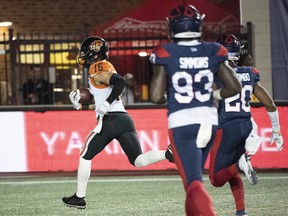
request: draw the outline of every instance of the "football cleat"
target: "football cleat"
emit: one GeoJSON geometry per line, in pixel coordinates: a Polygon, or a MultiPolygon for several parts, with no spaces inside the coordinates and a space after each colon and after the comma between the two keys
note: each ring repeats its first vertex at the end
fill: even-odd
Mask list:
{"type": "Polygon", "coordinates": [[[241,210],[243,211],[236,211],[236,212],[235,216],[248,216],[248,214],[244,211],[246,210],[241,210]]]}
{"type": "Polygon", "coordinates": [[[171,147],[171,144],[169,144],[165,153],[165,156],[168,161],[174,163],[174,159],[171,147]]]}
{"type": "Polygon", "coordinates": [[[243,154],[240,158],[238,162],[238,166],[241,171],[245,174],[249,182],[253,185],[257,184],[258,180],[258,178],[256,172],[252,167],[251,162],[250,164],[250,159],[249,155],[245,154],[243,154]]]}
{"type": "Polygon", "coordinates": [[[77,197],[76,192],[75,194],[69,197],[63,197],[62,200],[67,207],[74,207],[80,209],[85,209],[86,207],[86,202],[84,198],[86,197],[81,198],[77,197]]]}

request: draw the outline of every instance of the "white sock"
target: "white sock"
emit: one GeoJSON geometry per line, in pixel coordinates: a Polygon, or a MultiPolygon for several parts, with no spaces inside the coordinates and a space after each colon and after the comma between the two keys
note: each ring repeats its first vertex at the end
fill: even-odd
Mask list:
{"type": "Polygon", "coordinates": [[[140,167],[147,166],[147,165],[155,163],[166,159],[165,155],[165,151],[163,150],[152,150],[147,152],[146,152],[142,154],[137,157],[134,163],[135,166],[139,168],[140,167]]]}
{"type": "Polygon", "coordinates": [[[78,169],[77,176],[77,191],[76,193],[77,197],[85,197],[86,193],[86,191],[88,180],[90,176],[91,172],[91,167],[92,161],[90,160],[86,160],[81,157],[80,156],[78,169]]]}

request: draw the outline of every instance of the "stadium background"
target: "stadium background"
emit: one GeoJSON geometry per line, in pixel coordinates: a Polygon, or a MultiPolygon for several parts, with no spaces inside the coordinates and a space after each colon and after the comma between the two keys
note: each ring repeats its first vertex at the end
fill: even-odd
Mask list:
{"type": "MultiPolygon", "coordinates": [[[[163,24],[163,17],[171,7],[183,2],[174,0],[145,0],[131,1],[127,0],[115,1],[80,1],[75,0],[68,3],[63,0],[55,0],[50,2],[26,1],[3,1],[0,17],[3,20],[11,20],[14,24],[10,27],[1,27],[0,78],[1,84],[0,127],[0,141],[1,149],[5,152],[0,160],[0,172],[27,172],[72,171],[77,169],[77,157],[79,148],[83,143],[88,130],[94,125],[93,112],[89,111],[73,112],[67,96],[72,88],[85,86],[85,75],[75,65],[75,50],[83,38],[88,35],[97,33],[105,35],[105,30],[112,47],[111,60],[120,71],[133,70],[139,86],[140,95],[139,100],[136,104],[127,105],[128,112],[134,117],[143,150],[155,149],[165,149],[169,141],[167,137],[166,121],[163,125],[166,113],[164,108],[150,104],[147,90],[150,76],[143,72],[149,71],[149,64],[146,58],[136,56],[141,49],[148,51],[158,43],[168,40],[165,35],[167,28],[159,29],[163,24]],[[21,84],[26,79],[27,67],[35,63],[39,63],[47,78],[52,82],[50,75],[57,76],[53,86],[64,91],[54,91],[54,103],[47,106],[24,106],[21,97],[21,84]],[[127,32],[116,31],[130,24],[141,26],[142,31],[132,31],[127,39],[127,32]],[[51,48],[47,62],[46,41],[56,41],[55,49],[51,48]],[[152,22],[154,32],[147,35],[143,34],[143,30],[152,22]],[[54,17],[51,23],[49,17],[54,17]],[[71,82],[66,83],[67,77],[71,82]],[[57,47],[58,42],[63,45],[57,47]],[[151,115],[147,115],[148,110],[151,115]],[[158,118],[160,122],[154,120],[158,118]]],[[[206,29],[205,37],[213,39],[220,33],[227,31],[232,31],[241,36],[242,41],[246,44],[245,50],[253,54],[255,66],[261,71],[261,83],[274,97],[277,93],[277,103],[279,110],[283,136],[287,140],[286,102],[288,91],[285,90],[287,83],[286,75],[276,79],[273,74],[278,73],[272,67],[271,44],[270,11],[274,1],[264,0],[218,0],[210,0],[196,1],[191,0],[186,2],[193,4],[203,13],[207,13],[205,21],[211,24],[206,29]],[[283,88],[283,94],[273,86],[283,88]]],[[[256,102],[252,111],[259,125],[259,133],[266,138],[254,159],[256,168],[267,169],[287,169],[288,165],[287,159],[288,149],[284,144],[283,152],[276,152],[274,147],[269,146],[269,136],[270,124],[265,110],[256,102]]],[[[121,152],[117,143],[113,143],[94,161],[93,170],[136,170],[128,162],[121,152]]],[[[174,165],[165,162],[145,168],[144,170],[175,170],[174,165]]]]}

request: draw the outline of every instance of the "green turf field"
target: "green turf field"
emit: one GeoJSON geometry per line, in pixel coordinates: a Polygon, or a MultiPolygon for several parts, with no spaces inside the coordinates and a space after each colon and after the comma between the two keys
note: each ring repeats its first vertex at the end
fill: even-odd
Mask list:
{"type": "MultiPolygon", "coordinates": [[[[176,175],[147,176],[139,175],[138,176],[102,177],[97,176],[91,177],[86,198],[87,206],[86,210],[80,210],[73,208],[69,208],[63,205],[61,200],[62,196],[71,195],[75,192],[76,184],[75,177],[13,177],[0,177],[0,216],[38,216],[53,215],[62,216],[66,215],[129,216],[184,216],[184,193],[181,179],[176,175]]],[[[288,173],[258,173],[259,181],[256,186],[251,186],[245,178],[246,205],[250,216],[288,216],[288,173]]],[[[204,182],[214,201],[216,211],[218,216],[232,216],[234,212],[234,202],[228,184],[221,188],[214,188],[210,183],[205,174],[204,177],[204,182]]]]}

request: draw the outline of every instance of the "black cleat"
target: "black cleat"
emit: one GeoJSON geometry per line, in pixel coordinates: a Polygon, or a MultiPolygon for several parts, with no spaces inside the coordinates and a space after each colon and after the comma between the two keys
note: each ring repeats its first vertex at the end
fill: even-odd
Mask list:
{"type": "Polygon", "coordinates": [[[172,154],[171,144],[169,144],[165,153],[165,155],[166,159],[170,162],[175,163],[174,161],[173,152],[172,154]]]}
{"type": "Polygon", "coordinates": [[[80,209],[85,209],[86,207],[86,202],[84,198],[86,197],[81,198],[77,197],[75,192],[75,194],[69,197],[63,197],[62,200],[67,207],[74,207],[80,209]]]}

